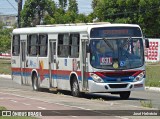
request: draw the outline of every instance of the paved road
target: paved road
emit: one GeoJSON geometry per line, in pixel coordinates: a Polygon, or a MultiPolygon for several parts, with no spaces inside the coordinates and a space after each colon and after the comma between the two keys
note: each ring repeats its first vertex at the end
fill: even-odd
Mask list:
{"type": "MultiPolygon", "coordinates": [[[[11,80],[10,79],[0,78],[0,105],[5,106],[9,109],[19,109],[21,110],[26,109],[31,110],[32,109],[38,110],[36,109],[43,110],[94,110],[144,110],[148,109],[141,106],[141,101],[148,103],[149,100],[151,100],[153,107],[156,108],[160,109],[160,100],[159,102],[160,96],[160,92],[143,91],[139,92],[132,92],[131,97],[129,100],[121,100],[120,101],[119,96],[115,96],[108,94],[88,94],[86,95],[82,98],[77,98],[70,96],[68,92],[61,92],[57,94],[44,90],[44,92],[38,92],[32,91],[32,87],[30,86],[21,86],[17,84],[11,80]]],[[[116,119],[118,118],[122,118],[124,119],[124,117],[112,116],[114,117],[107,117],[110,118],[116,119]]],[[[68,117],[75,118],[80,118],[76,116],[68,116],[63,118],[70,118],[68,117]]],[[[137,118],[137,116],[135,117],[131,116],[133,117],[125,117],[131,119],[137,118]]],[[[106,118],[106,117],[99,116],[101,117],[99,118],[106,118]]],[[[84,117],[88,119],[91,117],[84,117]]],[[[158,119],[158,117],[154,117],[155,119],[157,118],[158,119]]],[[[139,117],[140,119],[144,117],[139,117]]]]}

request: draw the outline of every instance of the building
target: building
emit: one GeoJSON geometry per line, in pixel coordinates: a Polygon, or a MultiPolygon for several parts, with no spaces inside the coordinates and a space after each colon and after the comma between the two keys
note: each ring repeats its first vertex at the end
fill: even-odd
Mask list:
{"type": "Polygon", "coordinates": [[[17,19],[16,15],[0,15],[0,22],[4,23],[4,24],[6,28],[12,26],[16,25],[17,23],[17,19]]]}

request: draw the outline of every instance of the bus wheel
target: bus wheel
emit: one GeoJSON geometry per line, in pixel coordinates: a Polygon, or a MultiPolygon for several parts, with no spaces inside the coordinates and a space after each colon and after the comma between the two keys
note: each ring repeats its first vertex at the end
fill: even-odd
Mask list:
{"type": "Polygon", "coordinates": [[[35,74],[34,73],[32,80],[32,86],[34,91],[38,91],[39,90],[38,79],[37,75],[35,74]]]}
{"type": "Polygon", "coordinates": [[[76,78],[74,78],[72,83],[71,86],[71,92],[72,96],[79,97],[80,95],[79,86],[76,78]]]}
{"type": "Polygon", "coordinates": [[[130,91],[123,91],[125,92],[120,92],[120,98],[125,100],[129,98],[130,94],[130,91]]]}

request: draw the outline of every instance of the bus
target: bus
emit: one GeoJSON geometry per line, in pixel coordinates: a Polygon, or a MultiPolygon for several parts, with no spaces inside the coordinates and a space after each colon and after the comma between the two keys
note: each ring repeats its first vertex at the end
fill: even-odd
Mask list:
{"type": "Polygon", "coordinates": [[[71,91],[72,95],[77,97],[84,93],[105,93],[118,94],[121,99],[128,99],[130,95],[131,91],[144,90],[145,84],[145,65],[144,50],[148,42],[145,41],[142,31],[139,25],[129,24],[122,24],[100,23],[86,23],[82,24],[71,24],[49,25],[40,25],[35,27],[21,28],[14,29],[12,33],[13,34],[11,46],[11,60],[12,80],[20,84],[25,85],[31,85],[35,91],[37,91],[43,88],[47,88],[53,90],[64,90],[71,91]]]}

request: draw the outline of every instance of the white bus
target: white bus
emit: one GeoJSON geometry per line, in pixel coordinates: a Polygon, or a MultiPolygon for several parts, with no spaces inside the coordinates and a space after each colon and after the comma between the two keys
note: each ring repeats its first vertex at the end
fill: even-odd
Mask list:
{"type": "Polygon", "coordinates": [[[73,96],[80,96],[81,92],[90,93],[104,93],[119,94],[121,99],[128,99],[131,91],[144,89],[145,76],[144,46],[144,38],[141,29],[138,25],[128,24],[99,24],[94,23],[92,24],[83,24],[79,25],[77,24],[51,25],[47,25],[28,28],[19,28],[13,30],[12,46],[11,50],[12,54],[11,59],[12,75],[12,79],[18,83],[26,85],[32,85],[33,90],[38,90],[42,88],[65,90],[71,91],[73,96]]]}

